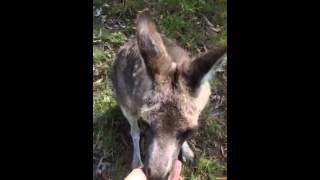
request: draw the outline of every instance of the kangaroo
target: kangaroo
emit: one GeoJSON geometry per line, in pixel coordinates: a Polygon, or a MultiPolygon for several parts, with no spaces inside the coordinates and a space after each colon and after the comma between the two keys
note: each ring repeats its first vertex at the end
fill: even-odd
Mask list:
{"type": "Polygon", "coordinates": [[[130,124],[133,144],[133,158],[131,164],[132,168],[142,167],[148,179],[153,180],[161,180],[168,179],[173,165],[181,153],[184,160],[192,160],[194,156],[193,152],[186,141],[191,132],[197,129],[198,125],[198,118],[201,112],[207,104],[210,94],[210,86],[206,76],[212,76],[220,64],[227,50],[226,45],[212,50],[201,56],[192,60],[186,51],[180,47],[172,40],[161,35],[158,31],[148,9],[145,9],[139,13],[136,19],[136,35],[130,38],[126,44],[120,48],[113,65],[112,80],[116,98],[122,112],[130,124]],[[148,140],[146,156],[142,162],[140,154],[140,129],[138,124],[138,120],[146,124],[148,133],[148,140]]]}

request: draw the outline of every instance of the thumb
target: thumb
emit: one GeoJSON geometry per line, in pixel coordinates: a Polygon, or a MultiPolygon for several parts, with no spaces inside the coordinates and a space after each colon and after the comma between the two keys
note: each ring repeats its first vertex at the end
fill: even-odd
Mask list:
{"type": "Polygon", "coordinates": [[[182,163],[178,160],[176,160],[176,162],[173,168],[171,178],[168,179],[172,180],[179,180],[182,167],[182,163]]]}

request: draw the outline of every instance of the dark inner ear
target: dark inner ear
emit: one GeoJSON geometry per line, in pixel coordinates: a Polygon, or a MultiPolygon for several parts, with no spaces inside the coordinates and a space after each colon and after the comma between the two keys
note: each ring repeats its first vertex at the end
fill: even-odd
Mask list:
{"type": "Polygon", "coordinates": [[[146,9],[141,12],[138,16],[136,21],[137,25],[137,39],[140,52],[145,62],[149,72],[153,77],[159,75],[166,75],[170,69],[171,65],[171,61],[169,56],[167,52],[160,34],[158,32],[154,23],[148,10],[146,9]]]}
{"type": "Polygon", "coordinates": [[[188,64],[184,67],[184,75],[188,84],[191,88],[195,89],[200,86],[201,82],[204,77],[211,69],[216,62],[225,54],[227,50],[226,46],[224,46],[212,50],[204,55],[200,57],[195,59],[195,60],[188,64]]]}

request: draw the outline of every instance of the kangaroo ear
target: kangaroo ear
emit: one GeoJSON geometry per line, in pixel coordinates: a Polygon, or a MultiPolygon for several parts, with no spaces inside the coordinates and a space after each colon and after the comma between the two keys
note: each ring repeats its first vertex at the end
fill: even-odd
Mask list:
{"type": "Polygon", "coordinates": [[[194,89],[198,88],[201,84],[206,75],[210,75],[212,71],[212,73],[218,69],[213,66],[217,67],[221,64],[222,60],[222,56],[227,52],[227,46],[223,46],[218,48],[212,50],[205,54],[197,58],[191,62],[185,65],[183,71],[184,76],[189,86],[193,89],[194,89]]]}
{"type": "Polygon", "coordinates": [[[152,77],[168,75],[166,74],[170,71],[171,65],[171,60],[167,52],[162,39],[156,28],[155,24],[152,19],[150,13],[147,8],[138,14],[136,21],[137,39],[140,52],[144,60],[148,70],[152,77]]]}

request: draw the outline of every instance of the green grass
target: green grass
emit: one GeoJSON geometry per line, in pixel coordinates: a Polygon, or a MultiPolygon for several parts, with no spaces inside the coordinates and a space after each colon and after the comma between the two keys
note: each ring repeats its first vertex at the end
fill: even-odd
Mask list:
{"type": "Polygon", "coordinates": [[[226,23],[227,19],[226,8],[226,0],[215,0],[217,1],[209,0],[163,0],[158,3],[155,7],[157,16],[160,17],[157,21],[160,25],[160,29],[167,35],[172,38],[177,39],[180,44],[190,51],[194,51],[194,46],[200,44],[207,44],[208,40],[211,42],[207,45],[218,45],[217,42],[222,41],[226,42],[226,23]],[[215,25],[215,26],[219,25],[221,28],[221,33],[216,33],[211,30],[205,18],[207,18],[211,24],[215,25]]]}
{"type": "Polygon", "coordinates": [[[187,179],[194,180],[194,179],[201,180],[208,179],[213,180],[217,177],[222,176],[226,167],[220,164],[221,163],[215,160],[210,160],[206,158],[204,154],[200,154],[195,160],[195,161],[192,167],[191,168],[186,166],[183,167],[183,172],[182,172],[184,179],[189,180],[187,179]]]}
{"type": "MultiPolygon", "coordinates": [[[[158,26],[159,30],[167,36],[177,40],[178,44],[185,48],[194,55],[198,55],[198,50],[204,46],[208,49],[221,44],[226,44],[227,38],[227,13],[226,0],[149,0],[149,3],[145,3],[144,0],[128,0],[122,1],[112,0],[108,1],[102,0],[93,0],[94,10],[100,8],[103,16],[115,22],[120,20],[125,23],[126,27],[118,29],[106,29],[101,23],[100,17],[94,17],[93,34],[93,130],[94,153],[100,154],[96,158],[103,156],[112,164],[112,174],[115,179],[121,179],[127,175],[130,169],[132,146],[130,135],[130,127],[126,120],[123,116],[113,96],[113,90],[110,81],[110,71],[113,60],[119,48],[127,39],[131,35],[135,35],[134,22],[137,12],[147,7],[149,7],[158,26]],[[214,28],[220,28],[220,32],[213,31],[205,18],[207,18],[214,26],[214,28]]],[[[190,166],[184,166],[182,175],[187,179],[194,179],[198,180],[211,179],[226,174],[226,158],[222,158],[220,151],[221,146],[226,146],[226,123],[224,118],[213,115],[213,108],[214,104],[210,103],[202,113],[199,121],[200,129],[190,141],[190,144],[196,155],[195,163],[190,166]]],[[[226,80],[224,79],[225,73],[220,73],[215,80],[211,82],[213,92],[222,95],[226,95],[226,80]]]]}

